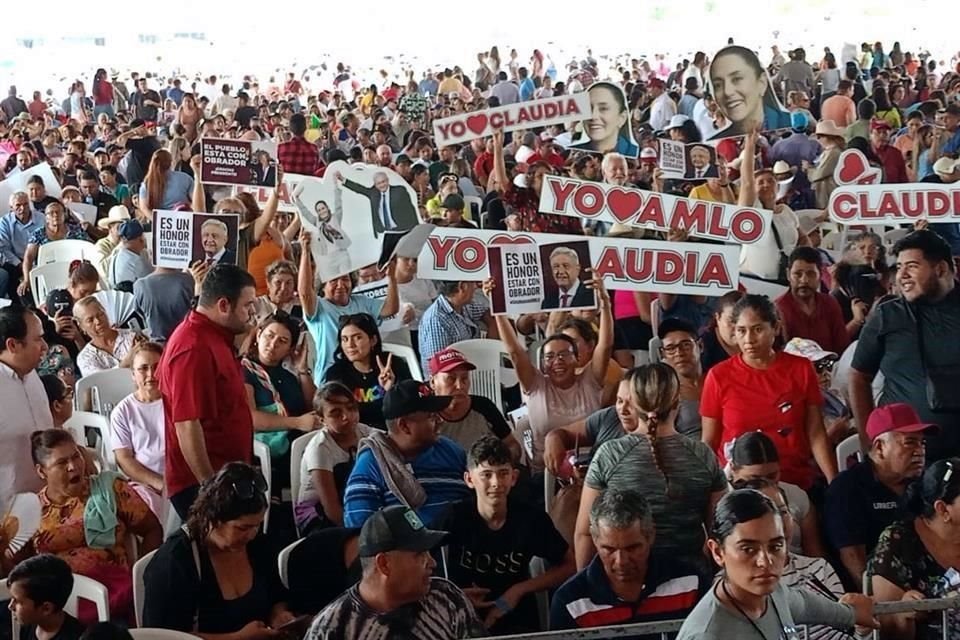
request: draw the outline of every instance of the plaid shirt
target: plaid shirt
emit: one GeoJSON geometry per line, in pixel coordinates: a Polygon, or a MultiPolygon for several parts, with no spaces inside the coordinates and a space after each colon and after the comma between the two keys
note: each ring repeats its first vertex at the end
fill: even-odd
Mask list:
{"type": "Polygon", "coordinates": [[[539,197],[533,189],[527,188],[519,188],[512,184],[502,195],[503,202],[513,208],[513,213],[517,215],[520,220],[521,230],[528,232],[558,233],[579,235],[583,235],[582,222],[580,218],[561,215],[539,213],[539,197]]]}
{"type": "Polygon", "coordinates": [[[480,328],[477,324],[489,309],[486,305],[475,302],[468,303],[458,312],[454,310],[445,296],[441,295],[424,311],[420,322],[418,335],[422,369],[425,376],[430,376],[428,363],[433,354],[459,341],[470,339],[480,338],[480,328]]]}
{"type": "Polygon", "coordinates": [[[278,146],[278,159],[284,173],[313,176],[320,167],[319,149],[301,137],[295,137],[289,141],[282,143],[278,146]]]}

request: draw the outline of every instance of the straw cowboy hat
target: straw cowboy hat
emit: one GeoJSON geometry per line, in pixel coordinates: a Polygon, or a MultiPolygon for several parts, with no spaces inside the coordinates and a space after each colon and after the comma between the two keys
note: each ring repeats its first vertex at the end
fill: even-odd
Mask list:
{"type": "Polygon", "coordinates": [[[817,124],[814,136],[830,136],[844,138],[844,131],[838,127],[833,120],[823,120],[817,124]]]}

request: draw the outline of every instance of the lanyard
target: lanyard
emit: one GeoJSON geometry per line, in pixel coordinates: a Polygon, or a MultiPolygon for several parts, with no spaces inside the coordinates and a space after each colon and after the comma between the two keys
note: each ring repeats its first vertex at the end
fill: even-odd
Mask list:
{"type": "MultiPolygon", "coordinates": [[[[728,591],[725,580],[721,580],[721,587],[725,595],[743,617],[747,620],[757,633],[763,640],[768,640],[764,633],[752,618],[743,610],[738,602],[728,591]]],[[[767,603],[771,605],[777,618],[778,625],[783,632],[782,638],[786,640],[791,640],[796,637],[794,629],[785,629],[774,598],[767,597],[767,603]]]]}

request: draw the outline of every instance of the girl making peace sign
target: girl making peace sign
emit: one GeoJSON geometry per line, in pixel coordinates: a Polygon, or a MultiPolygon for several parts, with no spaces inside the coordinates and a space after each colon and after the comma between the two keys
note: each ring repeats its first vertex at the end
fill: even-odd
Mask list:
{"type": "Polygon", "coordinates": [[[396,381],[411,379],[411,375],[405,361],[401,359],[394,361],[391,354],[384,352],[376,322],[369,314],[353,314],[340,317],[338,341],[333,363],[325,372],[323,382],[340,382],[351,390],[359,405],[360,422],[374,428],[385,429],[385,421],[382,414],[382,399],[386,390],[390,389],[396,381]]]}

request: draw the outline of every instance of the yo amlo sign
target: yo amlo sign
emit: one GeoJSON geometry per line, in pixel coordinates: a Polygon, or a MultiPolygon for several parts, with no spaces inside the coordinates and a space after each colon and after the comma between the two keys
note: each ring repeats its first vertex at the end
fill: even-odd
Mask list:
{"type": "Polygon", "coordinates": [[[672,229],[684,229],[694,236],[743,245],[755,243],[769,230],[771,215],[769,211],[747,207],[697,200],[632,188],[555,176],[545,176],[539,206],[540,213],[557,214],[609,222],[617,222],[641,228],[665,231],[672,229]]]}
{"type": "Polygon", "coordinates": [[[521,243],[540,245],[589,241],[589,252],[593,263],[591,267],[600,273],[608,287],[628,290],[697,295],[719,295],[736,287],[739,279],[739,247],[690,243],[670,243],[622,238],[599,238],[556,234],[518,233],[487,230],[470,230],[438,227],[429,237],[418,259],[418,276],[426,279],[480,281],[490,276],[487,246],[521,243]]]}

